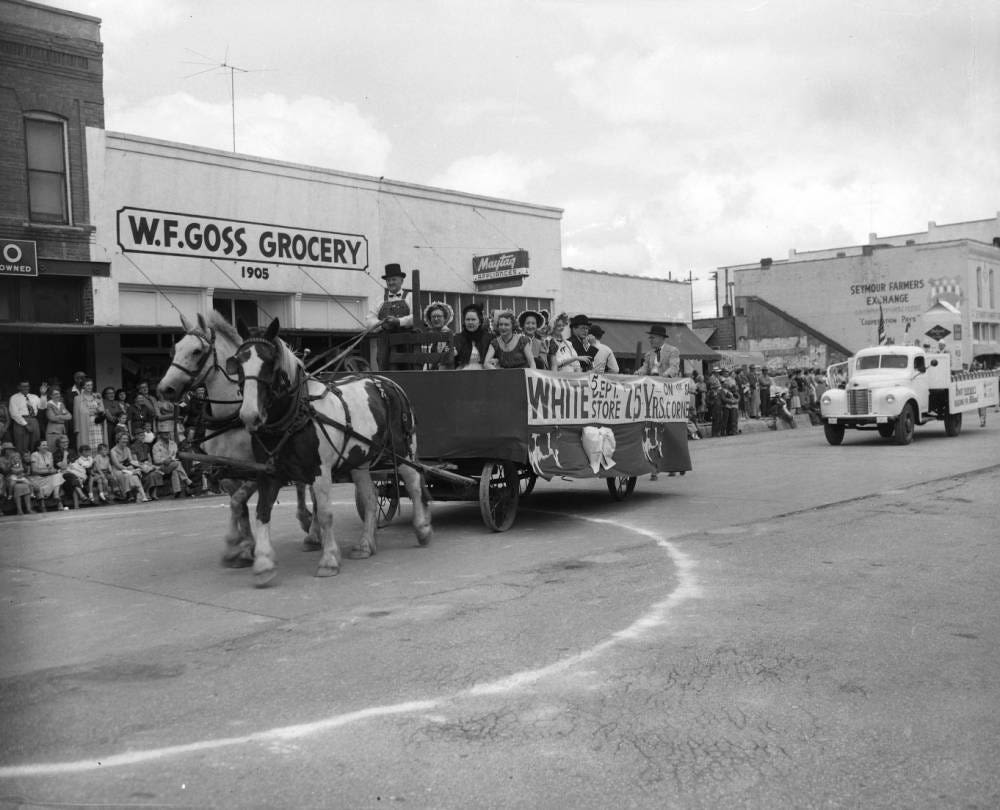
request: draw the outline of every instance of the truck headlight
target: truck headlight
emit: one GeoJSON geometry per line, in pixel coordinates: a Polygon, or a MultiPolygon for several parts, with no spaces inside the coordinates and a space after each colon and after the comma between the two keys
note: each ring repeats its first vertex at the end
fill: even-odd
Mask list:
{"type": "Polygon", "coordinates": [[[832,404],[832,399],[829,395],[825,394],[821,397],[821,405],[828,405],[832,404]]]}
{"type": "Polygon", "coordinates": [[[891,393],[886,395],[885,400],[887,404],[893,404],[896,400],[895,396],[891,393]]]}

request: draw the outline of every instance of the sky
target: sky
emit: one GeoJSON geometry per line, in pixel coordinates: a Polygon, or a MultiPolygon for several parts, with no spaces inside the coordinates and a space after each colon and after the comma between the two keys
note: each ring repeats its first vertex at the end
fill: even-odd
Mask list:
{"type": "Polygon", "coordinates": [[[694,281],[694,318],[715,316],[715,292],[709,276],[716,268],[806,250],[865,243],[871,231],[886,235],[925,230],[928,224],[993,218],[1000,209],[1000,6],[995,0],[724,0],[420,0],[287,0],[283,3],[217,0],[43,0],[49,4],[102,18],[107,129],[232,150],[234,105],[237,152],[562,208],[563,266],[694,281]]]}

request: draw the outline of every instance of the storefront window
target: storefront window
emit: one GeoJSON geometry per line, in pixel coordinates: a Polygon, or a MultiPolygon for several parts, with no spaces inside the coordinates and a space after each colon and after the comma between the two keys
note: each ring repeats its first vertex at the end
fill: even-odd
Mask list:
{"type": "Polygon", "coordinates": [[[257,302],[252,299],[241,299],[220,297],[216,296],[213,300],[213,308],[225,317],[227,321],[235,325],[239,318],[249,327],[258,327],[258,309],[257,302]]]}
{"type": "Polygon", "coordinates": [[[0,321],[38,323],[82,323],[84,319],[83,288],[86,278],[36,277],[27,279],[11,278],[0,278],[0,321]]]}
{"type": "Polygon", "coordinates": [[[65,130],[65,123],[60,119],[42,114],[25,117],[25,135],[28,181],[29,217],[32,222],[55,224],[70,224],[68,199],[67,162],[65,130]]]}

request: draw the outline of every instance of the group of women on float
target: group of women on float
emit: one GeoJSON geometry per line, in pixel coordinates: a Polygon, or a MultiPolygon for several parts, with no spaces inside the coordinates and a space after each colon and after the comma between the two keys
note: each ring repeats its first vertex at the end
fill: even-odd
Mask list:
{"type": "Polygon", "coordinates": [[[424,348],[428,353],[444,354],[444,358],[429,368],[468,370],[502,368],[530,368],[565,371],[582,371],[590,361],[590,357],[579,355],[564,336],[570,318],[564,313],[559,315],[551,325],[543,312],[527,310],[516,316],[508,309],[495,314],[492,330],[485,318],[482,305],[474,303],[466,305],[461,311],[461,329],[455,333],[449,328],[454,316],[452,308],[444,302],[432,302],[423,312],[428,331],[442,333],[442,341],[428,343],[424,348]]]}

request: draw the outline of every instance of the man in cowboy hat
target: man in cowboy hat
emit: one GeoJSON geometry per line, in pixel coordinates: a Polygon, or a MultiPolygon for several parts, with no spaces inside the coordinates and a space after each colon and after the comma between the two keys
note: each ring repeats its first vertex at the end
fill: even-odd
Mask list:
{"type": "Polygon", "coordinates": [[[588,340],[591,323],[587,315],[579,314],[572,317],[570,321],[570,329],[571,335],[569,340],[574,350],[584,365],[584,370],[588,369],[597,353],[596,347],[592,346],[588,340]]]}
{"type": "Polygon", "coordinates": [[[665,325],[661,324],[652,324],[647,334],[651,348],[644,356],[642,364],[636,372],[637,375],[661,376],[674,378],[680,376],[680,353],[676,347],[666,342],[668,335],[665,325]]]}
{"type": "MultiPolygon", "coordinates": [[[[413,311],[409,293],[401,288],[406,275],[398,263],[385,264],[385,271],[382,277],[386,284],[383,300],[380,306],[369,311],[365,320],[366,326],[373,332],[389,333],[413,329],[413,311]]],[[[389,343],[387,339],[380,337],[377,354],[377,361],[380,371],[388,368],[389,343]]]]}

